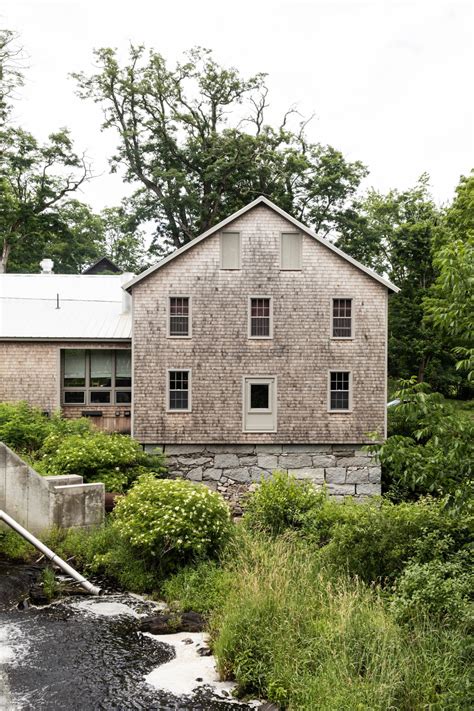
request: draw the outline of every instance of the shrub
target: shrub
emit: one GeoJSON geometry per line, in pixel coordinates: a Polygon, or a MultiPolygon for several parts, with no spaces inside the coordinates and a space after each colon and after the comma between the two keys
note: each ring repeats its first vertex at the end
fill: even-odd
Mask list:
{"type": "Polygon", "coordinates": [[[37,408],[31,407],[27,402],[20,402],[18,403],[0,403],[0,441],[19,453],[26,452],[31,452],[39,449],[50,430],[50,420],[37,408]]]}
{"type": "Polygon", "coordinates": [[[273,535],[277,535],[288,529],[301,527],[305,514],[320,503],[324,496],[316,491],[313,485],[309,481],[300,482],[290,475],[282,472],[276,472],[267,480],[262,480],[255,492],[250,495],[246,503],[244,521],[252,529],[265,531],[273,535]]]}
{"type": "Polygon", "coordinates": [[[139,475],[151,469],[160,474],[165,471],[162,455],[150,455],[144,452],[138,442],[130,437],[118,434],[109,434],[94,430],[64,436],[62,431],[54,431],[46,439],[41,450],[43,457],[41,465],[42,470],[54,475],[63,474],[78,474],[83,476],[86,482],[102,481],[108,491],[124,492],[139,475]]]}
{"type": "Polygon", "coordinates": [[[428,494],[439,496],[449,496],[452,503],[461,503],[469,498],[473,491],[472,470],[474,459],[474,420],[468,414],[452,408],[439,393],[432,393],[427,384],[410,381],[401,381],[400,389],[394,394],[401,402],[389,410],[389,437],[384,443],[371,446],[371,450],[378,455],[382,464],[384,485],[390,496],[396,501],[428,494]]]}
{"type": "Polygon", "coordinates": [[[411,559],[423,563],[436,559],[447,559],[470,541],[472,517],[468,515],[460,516],[446,509],[439,500],[423,499],[416,502],[407,502],[396,505],[387,501],[358,504],[349,502],[343,505],[328,501],[307,516],[305,534],[317,544],[328,541],[321,551],[322,560],[337,569],[344,569],[351,575],[355,575],[368,582],[384,582],[392,580],[399,575],[411,559]]]}
{"type": "Polygon", "coordinates": [[[142,475],[125,497],[119,500],[114,511],[114,524],[120,535],[126,539],[134,549],[141,552],[161,568],[185,561],[190,558],[216,554],[229,535],[230,527],[230,515],[229,508],[220,495],[201,485],[182,480],[159,480],[150,475],[142,475]]]}
{"type": "Polygon", "coordinates": [[[460,625],[467,629],[472,626],[473,614],[471,598],[474,587],[473,560],[467,551],[462,551],[448,561],[434,560],[424,563],[412,562],[407,565],[396,582],[391,603],[392,608],[397,618],[403,622],[415,620],[422,614],[428,615],[432,618],[441,620],[446,619],[453,625],[460,625]]]}

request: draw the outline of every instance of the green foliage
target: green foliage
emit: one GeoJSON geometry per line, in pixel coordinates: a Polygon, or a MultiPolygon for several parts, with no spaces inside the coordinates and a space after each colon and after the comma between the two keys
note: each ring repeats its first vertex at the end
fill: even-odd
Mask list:
{"type": "Polygon", "coordinates": [[[74,558],[74,566],[83,571],[88,575],[98,575],[127,590],[138,593],[150,593],[158,589],[161,582],[161,576],[156,569],[150,566],[149,559],[128,544],[117,532],[108,520],[103,526],[93,530],[71,529],[67,531],[52,531],[46,540],[47,545],[64,559],[74,558]]]}
{"type": "Polygon", "coordinates": [[[424,302],[426,321],[438,334],[450,336],[453,340],[453,351],[459,359],[457,365],[459,370],[467,372],[470,382],[474,381],[474,327],[473,323],[474,303],[474,173],[467,177],[462,177],[456,191],[456,197],[446,213],[437,242],[433,247],[433,261],[438,275],[424,302]]]}
{"type": "Polygon", "coordinates": [[[367,170],[360,162],[349,162],[333,147],[310,143],[304,131],[305,123],[290,129],[292,111],[288,111],[277,128],[265,123],[268,91],[263,73],[244,79],[236,69],[219,66],[208,49],[196,48],[187,53],[184,60],[171,69],[160,54],[140,46],[131,46],[127,63],[122,66],[114,49],[102,48],[95,53],[98,71],[90,77],[83,73],[76,75],[80,95],[101,105],[105,117],[103,128],[119,130],[119,144],[111,162],[113,171],[125,165],[127,182],[139,181],[141,186],[128,203],[140,222],[151,221],[155,224],[153,251],[167,250],[181,246],[260,195],[265,195],[299,218],[303,218],[322,235],[338,228],[348,217],[347,204],[367,170]]]}
{"type": "Polygon", "coordinates": [[[262,480],[255,492],[250,495],[246,503],[244,521],[250,528],[267,532],[276,535],[287,529],[300,528],[305,514],[319,503],[325,495],[318,494],[311,482],[296,480],[294,476],[283,472],[276,472],[267,480],[262,480]]]}
{"type": "Polygon", "coordinates": [[[389,438],[383,443],[374,445],[369,448],[379,456],[383,469],[383,478],[391,496],[396,499],[428,493],[439,496],[449,496],[451,503],[459,503],[469,499],[472,489],[472,467],[474,460],[474,421],[467,415],[455,409],[437,393],[432,393],[426,384],[416,384],[412,381],[401,381],[400,389],[394,394],[401,402],[389,410],[389,438]]]}
{"type": "Polygon", "coordinates": [[[162,592],[166,601],[170,604],[178,605],[181,611],[191,610],[206,615],[222,608],[234,582],[235,572],[227,569],[215,561],[204,560],[184,567],[164,581],[162,587],[162,592]]]}
{"type": "Polygon", "coordinates": [[[403,622],[415,620],[422,614],[449,624],[463,626],[465,630],[472,629],[474,620],[472,602],[472,596],[474,588],[473,559],[472,551],[464,550],[454,555],[448,560],[435,559],[425,563],[411,562],[405,567],[395,584],[391,602],[391,607],[397,618],[403,622]]]}
{"type": "Polygon", "coordinates": [[[321,568],[311,546],[285,537],[272,540],[253,538],[241,550],[235,563],[238,572],[223,607],[211,621],[219,670],[226,678],[235,677],[241,694],[258,695],[289,709],[307,710],[386,709],[447,708],[448,700],[458,703],[451,708],[468,708],[468,670],[466,655],[466,639],[459,630],[455,636],[446,630],[420,623],[406,629],[397,625],[380,596],[372,589],[321,568]]]}
{"type": "Polygon", "coordinates": [[[0,555],[12,561],[26,561],[30,560],[36,549],[29,543],[13,530],[1,527],[0,530],[0,555]]]}
{"type": "Polygon", "coordinates": [[[108,491],[124,492],[136,478],[147,471],[152,470],[157,474],[165,472],[163,455],[149,455],[143,451],[138,441],[125,435],[104,433],[97,430],[91,430],[80,433],[64,435],[63,431],[54,432],[45,439],[42,449],[42,465],[51,475],[78,474],[83,476],[86,482],[102,481],[108,491]]]}
{"type": "Polygon", "coordinates": [[[39,449],[50,430],[51,424],[47,417],[37,408],[31,406],[25,402],[17,403],[0,403],[0,441],[16,451],[20,453],[25,452],[31,452],[39,449]]]}
{"type": "Polygon", "coordinates": [[[211,491],[206,487],[183,480],[159,480],[150,475],[144,475],[138,480],[125,497],[118,501],[114,511],[114,525],[122,537],[127,540],[134,549],[141,552],[157,565],[164,568],[194,557],[202,557],[216,554],[228,537],[230,529],[230,513],[227,505],[219,494],[211,491]]]}
{"type": "Polygon", "coordinates": [[[59,587],[54,570],[48,566],[43,569],[42,574],[42,583],[43,591],[49,601],[54,599],[58,593],[59,587]]]}
{"type": "Polygon", "coordinates": [[[472,515],[455,515],[444,507],[443,503],[427,499],[410,503],[370,502],[364,505],[353,503],[340,505],[329,500],[318,510],[313,511],[308,517],[305,529],[306,537],[323,546],[320,553],[323,561],[336,570],[345,570],[350,576],[356,576],[368,583],[392,581],[399,576],[410,559],[422,563],[436,559],[445,560],[469,542],[471,533],[472,515]]]}

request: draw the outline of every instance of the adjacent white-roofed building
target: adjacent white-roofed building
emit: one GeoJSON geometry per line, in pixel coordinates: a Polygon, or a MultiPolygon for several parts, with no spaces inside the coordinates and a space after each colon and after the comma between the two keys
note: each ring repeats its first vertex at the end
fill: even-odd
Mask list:
{"type": "Polygon", "coordinates": [[[131,398],[131,297],[121,286],[134,275],[126,274],[65,275],[48,272],[37,274],[0,274],[0,401],[12,401],[25,400],[47,412],[61,409],[67,417],[90,416],[101,427],[110,431],[130,432],[131,398]]]}
{"type": "Polygon", "coordinates": [[[55,339],[68,340],[72,339],[105,340],[131,340],[131,312],[129,306],[129,296],[122,290],[122,283],[130,279],[131,275],[76,275],[42,274],[0,274],[0,339],[9,339],[48,340],[55,339]]]}

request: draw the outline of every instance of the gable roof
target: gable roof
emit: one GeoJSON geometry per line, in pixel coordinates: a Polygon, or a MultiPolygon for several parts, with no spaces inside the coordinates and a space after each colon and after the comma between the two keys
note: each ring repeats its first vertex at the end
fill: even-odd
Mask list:
{"type": "Polygon", "coordinates": [[[319,236],[312,230],[283,210],[264,196],[260,196],[253,201],[228,217],[193,240],[175,251],[128,282],[123,285],[124,289],[129,290],[138,283],[162,267],[202,241],[220,230],[231,222],[259,205],[264,205],[269,208],[294,225],[299,229],[344,259],[363,272],[383,285],[395,294],[401,290],[386,279],[362,264],[327,240],[319,236]]]}
{"type": "Polygon", "coordinates": [[[122,270],[111,260],[108,257],[104,256],[98,260],[87,268],[83,270],[82,275],[90,275],[110,273],[121,273],[122,270]]]}

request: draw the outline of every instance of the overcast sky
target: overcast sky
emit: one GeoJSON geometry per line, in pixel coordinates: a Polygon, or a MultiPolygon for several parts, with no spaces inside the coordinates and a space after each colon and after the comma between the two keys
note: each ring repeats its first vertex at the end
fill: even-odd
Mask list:
{"type": "Polygon", "coordinates": [[[268,72],[272,118],[294,103],[303,114],[317,114],[309,130],[310,139],[330,144],[341,150],[349,160],[360,159],[370,168],[369,185],[381,190],[410,187],[424,171],[430,173],[433,192],[439,203],[450,199],[461,174],[467,174],[474,165],[474,94],[473,90],[474,0],[235,0],[81,0],[1,0],[0,21],[6,27],[18,32],[27,57],[26,85],[16,106],[16,119],[40,138],[62,125],[70,127],[78,149],[86,150],[99,177],[86,187],[81,197],[96,209],[119,203],[126,190],[118,176],[109,175],[107,160],[116,142],[111,134],[100,134],[100,109],[77,98],[68,72],[93,69],[92,48],[111,45],[125,51],[130,41],[151,46],[172,62],[195,44],[213,49],[219,63],[236,66],[245,76],[261,71],[268,72]]]}

